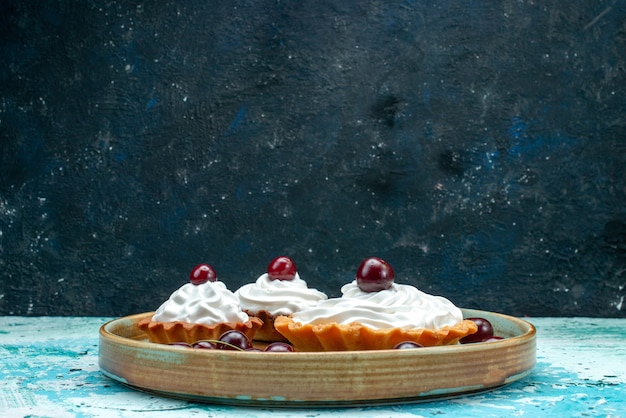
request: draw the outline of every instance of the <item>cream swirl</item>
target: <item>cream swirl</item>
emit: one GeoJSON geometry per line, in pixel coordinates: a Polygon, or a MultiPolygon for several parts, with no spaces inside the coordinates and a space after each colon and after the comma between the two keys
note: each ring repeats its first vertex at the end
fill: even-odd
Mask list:
{"type": "Polygon", "coordinates": [[[169,322],[178,321],[202,324],[210,326],[222,323],[246,323],[249,319],[248,315],[241,310],[238,300],[234,293],[227,289],[224,283],[219,281],[209,282],[198,285],[187,283],[174,292],[156,311],[152,320],[158,322],[169,322]]]}
{"type": "Polygon", "coordinates": [[[320,301],[328,298],[325,294],[315,289],[308,288],[307,283],[296,273],[294,278],[290,280],[270,280],[267,273],[258,277],[254,283],[247,284],[238,289],[235,293],[239,300],[242,309],[246,310],[253,313],[263,310],[267,311],[273,315],[288,315],[303,309],[316,305],[320,301]]]}
{"type": "Polygon", "coordinates": [[[320,302],[315,307],[302,311],[294,313],[293,320],[297,322],[308,324],[320,324],[334,322],[341,324],[358,323],[375,329],[394,328],[394,327],[439,329],[445,326],[452,326],[459,322],[463,319],[462,312],[446,298],[427,294],[410,285],[394,284],[389,289],[376,292],[364,292],[360,290],[355,281],[342,287],[343,296],[320,302]]]}

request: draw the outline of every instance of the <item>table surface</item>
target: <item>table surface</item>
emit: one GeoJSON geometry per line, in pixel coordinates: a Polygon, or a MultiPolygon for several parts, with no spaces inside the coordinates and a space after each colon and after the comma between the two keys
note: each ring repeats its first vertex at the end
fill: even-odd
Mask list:
{"type": "Polygon", "coordinates": [[[537,326],[537,366],[529,376],[512,384],[484,393],[423,403],[386,406],[325,409],[292,409],[221,406],[196,403],[161,397],[134,390],[102,375],[98,366],[98,328],[112,318],[76,317],[10,317],[0,317],[0,357],[3,365],[0,371],[0,417],[164,417],[179,416],[238,417],[377,417],[420,417],[441,416],[490,417],[513,416],[626,417],[626,319],[586,318],[523,318],[537,326]]]}

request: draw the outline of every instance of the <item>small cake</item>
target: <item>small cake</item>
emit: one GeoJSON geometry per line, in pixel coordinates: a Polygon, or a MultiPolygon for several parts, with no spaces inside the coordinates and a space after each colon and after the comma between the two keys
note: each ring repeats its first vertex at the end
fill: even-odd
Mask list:
{"type": "Polygon", "coordinates": [[[394,283],[394,272],[389,264],[378,258],[368,258],[360,265],[354,281],[341,287],[342,297],[329,299],[320,302],[314,307],[296,312],[289,316],[279,316],[275,321],[275,328],[293,344],[298,351],[333,351],[390,349],[400,343],[410,341],[423,346],[433,346],[455,344],[462,338],[478,331],[475,323],[469,320],[464,320],[461,310],[445,298],[426,294],[413,286],[394,283]]]}
{"type": "Polygon", "coordinates": [[[289,257],[281,256],[271,261],[267,268],[267,272],[258,277],[255,282],[244,285],[235,292],[241,307],[249,316],[258,318],[263,321],[263,325],[257,332],[255,338],[260,341],[272,342],[279,341],[286,341],[285,337],[276,331],[274,327],[274,319],[280,315],[290,315],[296,312],[316,305],[320,301],[328,298],[325,294],[315,289],[308,288],[307,283],[300,277],[295,264],[289,257]]]}
{"type": "Polygon", "coordinates": [[[251,340],[263,323],[259,318],[251,318],[241,310],[238,299],[217,277],[213,268],[206,264],[200,264],[194,268],[190,275],[190,283],[185,284],[173,293],[156,311],[153,316],[144,319],[138,322],[138,327],[145,332],[151,342],[162,343],[184,342],[191,343],[202,340],[216,340],[225,332],[233,329],[242,332],[251,340]]]}

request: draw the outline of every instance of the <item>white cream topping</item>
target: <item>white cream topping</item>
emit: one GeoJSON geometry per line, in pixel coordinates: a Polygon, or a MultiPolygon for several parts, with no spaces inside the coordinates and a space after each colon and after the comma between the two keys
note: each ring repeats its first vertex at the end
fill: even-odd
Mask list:
{"type": "Polygon", "coordinates": [[[235,294],[239,299],[241,308],[253,312],[257,312],[264,309],[274,315],[288,315],[303,309],[316,305],[320,301],[328,298],[325,294],[315,289],[308,288],[307,283],[296,273],[295,277],[291,280],[271,280],[266,273],[258,277],[254,283],[247,284],[238,289],[235,294]]]}
{"type": "Polygon", "coordinates": [[[364,292],[359,289],[355,281],[342,287],[342,297],[329,299],[318,303],[315,307],[302,311],[293,314],[293,321],[305,324],[320,324],[335,322],[340,324],[357,323],[376,329],[393,328],[397,327],[406,328],[419,328],[438,329],[445,326],[452,326],[464,319],[461,310],[445,298],[427,294],[412,286],[394,283],[389,289],[376,292],[364,292]]]}
{"type": "Polygon", "coordinates": [[[212,326],[221,323],[246,323],[249,319],[248,315],[240,309],[238,298],[231,291],[227,289],[224,283],[219,281],[213,282],[209,281],[199,285],[187,283],[173,293],[156,311],[152,320],[158,322],[169,322],[178,321],[202,324],[212,326]]]}

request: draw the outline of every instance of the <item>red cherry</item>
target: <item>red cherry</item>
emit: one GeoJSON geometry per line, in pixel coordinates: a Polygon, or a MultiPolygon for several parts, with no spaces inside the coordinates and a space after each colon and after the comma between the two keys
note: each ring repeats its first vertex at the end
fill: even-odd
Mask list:
{"type": "Polygon", "coordinates": [[[267,268],[267,273],[270,280],[292,280],[295,276],[297,269],[295,264],[289,257],[283,256],[279,256],[271,261],[267,268]]]}
{"type": "Polygon", "coordinates": [[[499,341],[504,339],[503,337],[497,336],[494,335],[494,336],[483,339],[481,342],[490,342],[499,341]]]}
{"type": "Polygon", "coordinates": [[[210,341],[205,340],[201,340],[194,343],[192,345],[193,348],[206,349],[216,349],[216,345],[210,341]]]}
{"type": "Polygon", "coordinates": [[[380,258],[372,257],[364,260],[359,267],[356,274],[356,279],[358,287],[365,292],[376,292],[382,290],[389,289],[393,284],[395,274],[390,264],[380,258]]]}
{"type": "Polygon", "coordinates": [[[475,317],[466,319],[473,321],[476,324],[478,328],[476,333],[464,337],[459,341],[463,344],[481,342],[486,339],[490,338],[494,336],[494,330],[492,325],[487,319],[479,317],[475,317]]]}
{"type": "Polygon", "coordinates": [[[199,264],[191,271],[190,276],[190,282],[195,285],[199,285],[209,281],[213,282],[217,281],[217,276],[214,269],[210,265],[206,264],[199,264]]]}
{"type": "Polygon", "coordinates": [[[397,344],[392,348],[395,349],[412,349],[424,347],[420,344],[412,341],[405,341],[397,344]]]}
{"type": "Polygon", "coordinates": [[[266,352],[293,352],[295,351],[293,347],[289,344],[282,342],[275,342],[270,344],[263,350],[266,352]]]}
{"type": "Polygon", "coordinates": [[[246,335],[239,331],[234,329],[225,332],[220,336],[218,341],[216,344],[216,349],[227,350],[246,350],[252,348],[252,344],[246,335]]]}

